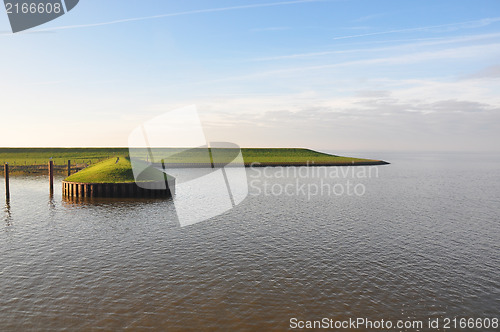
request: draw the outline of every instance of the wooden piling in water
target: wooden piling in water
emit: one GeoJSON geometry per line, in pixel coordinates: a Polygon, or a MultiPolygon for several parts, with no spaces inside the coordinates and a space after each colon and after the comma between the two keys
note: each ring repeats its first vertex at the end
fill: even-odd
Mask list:
{"type": "Polygon", "coordinates": [[[5,184],[6,195],[6,199],[8,200],[10,199],[10,195],[9,178],[9,167],[8,163],[5,163],[4,166],[5,184]]]}
{"type": "Polygon", "coordinates": [[[53,193],[54,185],[54,177],[53,179],[54,173],[53,162],[54,161],[50,160],[48,166],[49,176],[50,192],[53,193]]]}

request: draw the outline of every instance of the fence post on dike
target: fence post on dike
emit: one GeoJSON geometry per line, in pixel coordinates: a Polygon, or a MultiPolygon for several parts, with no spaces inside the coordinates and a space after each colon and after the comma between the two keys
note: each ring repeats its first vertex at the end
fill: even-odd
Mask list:
{"type": "Polygon", "coordinates": [[[5,185],[6,195],[6,199],[7,201],[10,199],[10,195],[9,178],[9,167],[8,163],[5,163],[4,166],[5,185]]]}
{"type": "Polygon", "coordinates": [[[71,162],[72,161],[68,160],[67,165],[67,176],[69,177],[71,174],[71,162]]]}
{"type": "Polygon", "coordinates": [[[54,180],[53,178],[54,174],[53,166],[53,162],[54,161],[50,160],[48,165],[49,171],[49,177],[50,189],[50,193],[53,193],[54,185],[54,180]]]}

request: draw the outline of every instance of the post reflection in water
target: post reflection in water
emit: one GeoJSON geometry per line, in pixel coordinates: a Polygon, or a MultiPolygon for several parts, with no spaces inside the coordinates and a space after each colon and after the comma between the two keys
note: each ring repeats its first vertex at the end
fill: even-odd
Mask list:
{"type": "Polygon", "coordinates": [[[5,221],[7,226],[9,226],[11,225],[12,217],[11,212],[10,199],[6,199],[5,208],[4,206],[5,216],[5,221]]]}
{"type": "Polygon", "coordinates": [[[50,210],[51,210],[55,209],[56,205],[54,199],[54,193],[51,191],[49,195],[49,199],[48,204],[50,210]]]}

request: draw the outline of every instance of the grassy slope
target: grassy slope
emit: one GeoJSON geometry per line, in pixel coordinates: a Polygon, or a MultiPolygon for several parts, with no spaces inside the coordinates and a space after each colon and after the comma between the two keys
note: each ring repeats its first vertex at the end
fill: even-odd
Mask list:
{"type": "MultiPolygon", "coordinates": [[[[323,163],[339,163],[366,162],[371,160],[338,156],[317,152],[309,149],[287,148],[241,148],[243,157],[246,164],[250,164],[255,162],[266,163],[297,163],[312,162],[320,164],[323,163]]],[[[177,163],[205,163],[210,162],[209,156],[206,149],[192,149],[181,152],[181,149],[153,149],[153,153],[158,156],[173,155],[168,158],[168,162],[177,163]]],[[[231,162],[239,151],[235,149],[212,149],[212,153],[216,162],[231,162]]],[[[143,148],[138,155],[142,158],[146,159],[146,151],[143,148]]],[[[155,162],[161,162],[161,160],[155,160],[155,162]]]]}
{"type": "Polygon", "coordinates": [[[128,154],[128,149],[124,148],[0,148],[0,161],[2,165],[6,162],[12,165],[46,165],[51,157],[56,165],[66,165],[68,160],[70,160],[74,163],[96,163],[114,156],[128,154]]]}
{"type": "Polygon", "coordinates": [[[270,163],[277,162],[301,162],[308,161],[318,163],[326,163],[328,162],[343,163],[362,162],[373,161],[371,160],[339,156],[322,153],[308,149],[290,149],[284,148],[282,149],[247,149],[243,150],[243,157],[245,161],[249,163],[256,162],[263,162],[261,163],[270,162],[270,163]]]}
{"type": "MultiPolygon", "coordinates": [[[[47,149],[41,148],[10,149],[6,148],[0,148],[0,163],[8,162],[12,165],[31,165],[35,164],[42,165],[46,165],[50,157],[52,157],[56,165],[65,165],[68,159],[73,162],[93,164],[111,157],[128,155],[128,148],[51,148],[47,149]]],[[[242,148],[242,152],[245,163],[250,164],[256,162],[266,163],[307,162],[313,162],[317,164],[326,163],[351,164],[353,162],[369,162],[374,160],[336,156],[305,149],[283,148],[242,148]]],[[[183,163],[193,163],[206,162],[203,151],[201,150],[193,149],[175,157],[171,161],[183,163]]],[[[169,149],[171,154],[176,149],[169,149]]]]}
{"type": "MultiPolygon", "coordinates": [[[[124,157],[120,157],[118,163],[116,158],[113,158],[103,161],[76,173],[65,179],[65,181],[87,183],[126,183],[135,182],[131,164],[129,159],[124,157]]],[[[150,168],[148,170],[141,174],[141,181],[164,181],[164,174],[160,171],[150,168]]]]}

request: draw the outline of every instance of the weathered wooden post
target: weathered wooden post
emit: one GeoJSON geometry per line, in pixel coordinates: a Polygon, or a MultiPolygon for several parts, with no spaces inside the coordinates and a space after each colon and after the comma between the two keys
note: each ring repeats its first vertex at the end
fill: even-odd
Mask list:
{"type": "Polygon", "coordinates": [[[54,161],[50,160],[48,165],[49,171],[49,178],[50,188],[50,192],[53,193],[54,186],[53,173],[53,162],[54,161]]]}
{"type": "Polygon", "coordinates": [[[8,163],[5,163],[4,166],[5,185],[6,195],[6,199],[9,200],[10,198],[9,178],[9,167],[8,163]]]}
{"type": "Polygon", "coordinates": [[[71,174],[71,162],[72,161],[68,160],[67,167],[67,176],[69,177],[71,174]]]}

